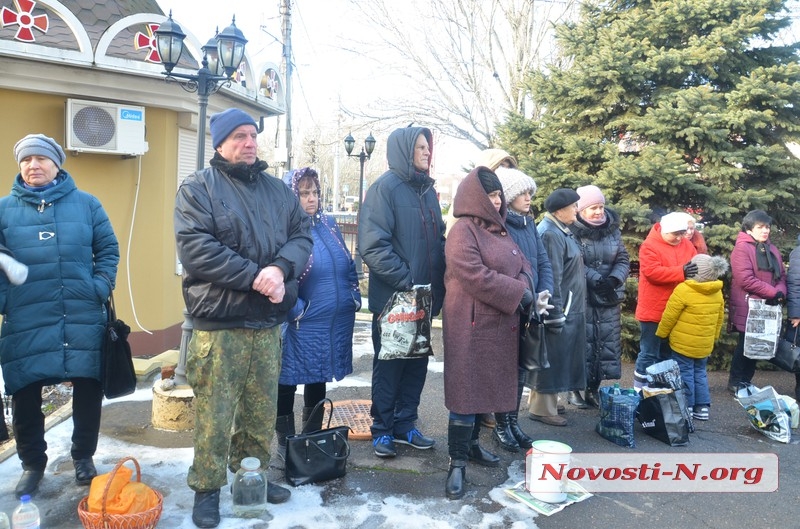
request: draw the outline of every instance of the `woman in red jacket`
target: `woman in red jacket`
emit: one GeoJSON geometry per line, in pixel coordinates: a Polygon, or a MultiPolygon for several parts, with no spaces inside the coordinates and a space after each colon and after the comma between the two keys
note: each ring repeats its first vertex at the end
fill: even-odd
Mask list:
{"type": "Polygon", "coordinates": [[[655,224],[640,248],[639,253],[640,268],[637,306],[635,316],[640,323],[640,350],[635,364],[634,381],[634,388],[639,389],[646,384],[646,368],[670,357],[668,349],[664,347],[662,339],[655,335],[666,304],[676,285],[697,274],[697,266],[690,262],[696,251],[694,247],[685,237],[688,226],[688,215],[683,212],[674,212],[663,216],[659,222],[655,224]]]}

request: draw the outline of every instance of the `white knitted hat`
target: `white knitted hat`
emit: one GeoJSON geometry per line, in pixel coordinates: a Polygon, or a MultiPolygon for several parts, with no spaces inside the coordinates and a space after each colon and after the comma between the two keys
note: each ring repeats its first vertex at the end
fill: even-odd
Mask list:
{"type": "Polygon", "coordinates": [[[688,228],[688,220],[689,216],[684,212],[672,212],[663,216],[660,221],[661,231],[663,233],[672,233],[680,231],[686,231],[688,228]]]}
{"type": "Polygon", "coordinates": [[[533,179],[521,171],[517,169],[498,167],[495,172],[499,179],[503,188],[503,192],[506,198],[507,203],[510,203],[525,191],[530,191],[532,198],[537,190],[537,185],[533,179]]]}

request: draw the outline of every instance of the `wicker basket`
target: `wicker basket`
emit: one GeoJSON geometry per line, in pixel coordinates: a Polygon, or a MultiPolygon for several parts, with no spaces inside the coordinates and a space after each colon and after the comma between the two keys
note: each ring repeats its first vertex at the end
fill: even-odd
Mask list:
{"type": "Polygon", "coordinates": [[[89,529],[154,529],[158,523],[162,513],[163,505],[163,495],[154,489],[154,491],[158,499],[158,505],[142,512],[130,514],[111,514],[106,512],[107,495],[114,476],[126,461],[132,461],[136,469],[136,481],[141,482],[141,473],[139,464],[135,458],[129,456],[120,460],[111,471],[104,490],[102,500],[103,508],[101,513],[89,512],[88,507],[88,495],[79,502],[77,511],[84,528],[89,529]]]}

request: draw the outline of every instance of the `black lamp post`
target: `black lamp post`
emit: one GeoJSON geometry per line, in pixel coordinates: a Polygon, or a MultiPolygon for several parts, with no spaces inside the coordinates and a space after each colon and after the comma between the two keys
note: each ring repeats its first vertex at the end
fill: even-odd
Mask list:
{"type": "MultiPolygon", "coordinates": [[[[203,57],[200,69],[194,74],[173,73],[173,69],[178,63],[183,52],[185,35],[181,28],[173,19],[171,10],[168,17],[155,32],[157,49],[165,70],[166,81],[176,81],[186,92],[197,92],[199,106],[196,169],[203,169],[205,162],[206,121],[208,98],[223,86],[230,85],[232,77],[243,60],[246,40],[243,34],[235,25],[235,16],[230,26],[219,32],[202,47],[203,57]]],[[[176,367],[174,381],[177,386],[188,385],[186,374],[187,351],[193,328],[191,317],[184,308],[184,322],[181,327],[182,331],[178,363],[176,367]]]]}
{"type": "MultiPolygon", "coordinates": [[[[360,173],[357,215],[356,221],[359,226],[363,197],[364,173],[364,165],[366,160],[370,159],[375,147],[376,141],[371,133],[365,140],[360,153],[356,154],[351,154],[355,145],[355,141],[351,134],[348,134],[344,141],[346,153],[348,157],[358,157],[360,164],[360,173]]],[[[356,240],[355,264],[357,273],[359,279],[363,278],[363,266],[358,245],[358,236],[356,240]]]]}

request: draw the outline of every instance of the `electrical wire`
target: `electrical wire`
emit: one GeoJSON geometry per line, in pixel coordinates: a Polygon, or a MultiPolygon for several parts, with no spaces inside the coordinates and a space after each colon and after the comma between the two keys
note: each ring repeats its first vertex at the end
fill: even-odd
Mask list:
{"type": "Polygon", "coordinates": [[[134,202],[127,244],[125,261],[129,295],[131,302],[131,307],[135,323],[143,331],[152,335],[153,333],[142,326],[138,319],[136,311],[131,283],[131,277],[130,256],[132,239],[138,203],[139,193],[141,183],[142,167],[142,155],[137,156],[138,162],[138,170],[136,187],[136,191],[134,195],[134,202]]]}

